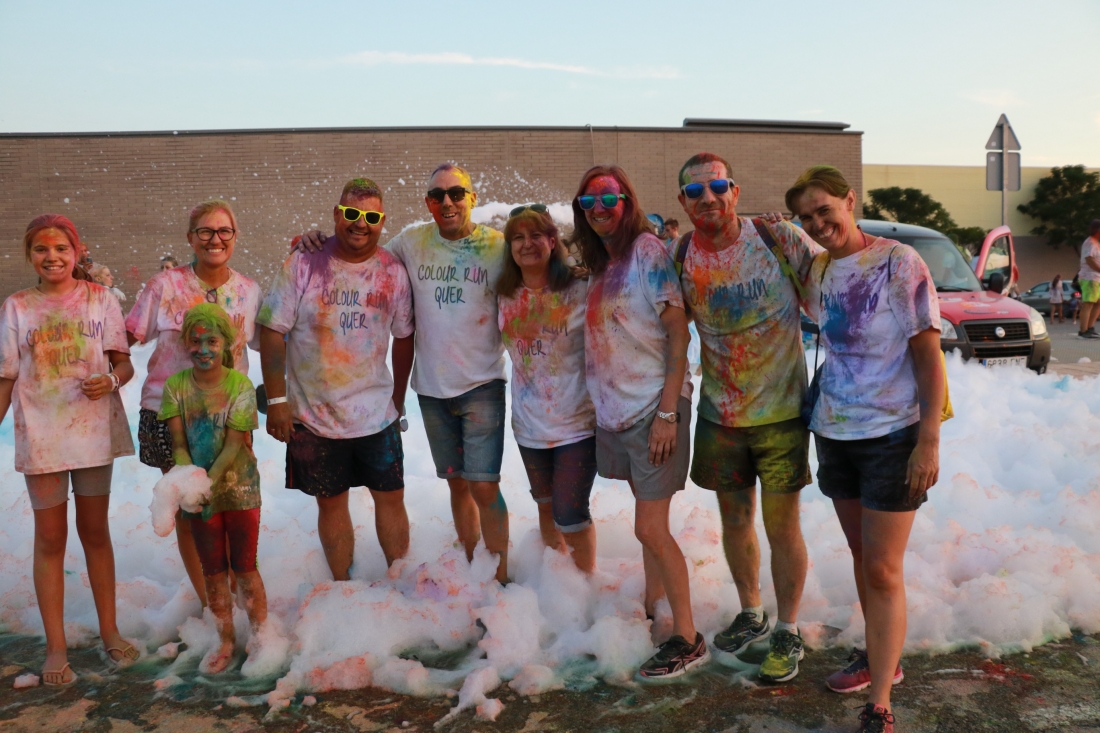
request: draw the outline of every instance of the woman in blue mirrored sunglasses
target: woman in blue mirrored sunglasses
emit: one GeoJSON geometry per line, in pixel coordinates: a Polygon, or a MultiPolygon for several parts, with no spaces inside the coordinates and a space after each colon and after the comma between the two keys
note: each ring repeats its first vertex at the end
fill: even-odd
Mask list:
{"type": "Polygon", "coordinates": [[[694,182],[681,186],[682,193],[689,199],[696,199],[703,195],[705,184],[716,195],[725,195],[735,184],[734,180],[726,178],[712,180],[706,183],[694,182]]]}

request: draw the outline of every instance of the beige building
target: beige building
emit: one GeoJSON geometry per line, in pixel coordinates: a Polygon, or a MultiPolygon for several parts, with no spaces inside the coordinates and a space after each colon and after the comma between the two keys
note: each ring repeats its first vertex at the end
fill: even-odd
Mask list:
{"type": "MultiPolygon", "coordinates": [[[[868,201],[867,191],[885,187],[918,188],[942,204],[960,226],[978,226],[988,230],[1001,225],[1001,192],[985,190],[985,166],[954,166],[863,164],[864,202],[868,201]]],[[[1013,232],[1016,243],[1021,291],[1058,273],[1068,279],[1077,272],[1079,254],[1071,248],[1052,249],[1037,237],[1031,236],[1031,230],[1038,222],[1019,212],[1017,206],[1031,201],[1037,181],[1049,174],[1050,167],[1023,167],[1021,171],[1021,190],[1008,192],[1008,224],[1013,232]]]]}

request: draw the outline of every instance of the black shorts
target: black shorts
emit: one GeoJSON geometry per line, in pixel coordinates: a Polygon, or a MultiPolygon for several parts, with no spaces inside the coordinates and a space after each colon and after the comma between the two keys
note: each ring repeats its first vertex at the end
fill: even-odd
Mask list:
{"type": "Polygon", "coordinates": [[[814,435],[819,464],[817,475],[819,487],[826,497],[836,500],[859,500],[862,506],[871,510],[894,512],[914,511],[927,500],[927,492],[912,498],[906,480],[908,461],[916,446],[919,433],[919,422],[910,426],[877,438],[845,441],[814,435]]]}
{"type": "Polygon", "coordinates": [[[590,496],[597,470],[595,436],[574,443],[541,449],[518,446],[531,486],[531,494],[536,503],[550,503],[555,523],[560,532],[571,533],[580,531],[593,524],[589,507],[590,496]]]}
{"type": "Polygon", "coordinates": [[[164,470],[169,470],[175,465],[173,455],[173,445],[171,435],[166,422],[158,421],[156,412],[142,407],[139,412],[139,425],[138,429],[139,447],[139,460],[145,465],[164,470]]]}
{"type": "Polygon", "coordinates": [[[396,421],[377,434],[347,439],[335,439],[319,436],[300,424],[294,424],[292,438],[288,445],[286,456],[286,487],[317,497],[330,498],[340,495],[353,487],[364,486],[373,491],[388,492],[403,489],[403,449],[398,422],[396,421]]]}

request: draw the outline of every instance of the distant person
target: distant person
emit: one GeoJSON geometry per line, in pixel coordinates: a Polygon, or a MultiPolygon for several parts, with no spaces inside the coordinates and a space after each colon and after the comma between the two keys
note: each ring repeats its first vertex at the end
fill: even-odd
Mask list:
{"type": "Polygon", "coordinates": [[[1063,294],[1062,279],[1060,274],[1056,274],[1050,285],[1050,292],[1049,299],[1051,306],[1051,318],[1052,324],[1057,316],[1059,323],[1064,323],[1065,319],[1063,309],[1063,294]]]}
{"type": "Polygon", "coordinates": [[[680,235],[679,228],[679,223],[677,219],[673,218],[669,218],[664,221],[664,226],[663,237],[666,242],[670,244],[679,239],[680,235]]]}
{"type": "Polygon", "coordinates": [[[95,264],[92,259],[87,245],[82,243],[78,249],[78,264],[86,273],[90,271],[95,264]]]}
{"type": "Polygon", "coordinates": [[[1100,266],[1100,219],[1094,219],[1089,225],[1089,236],[1082,242],[1078,278],[1080,283],[1081,301],[1079,338],[1092,339],[1100,339],[1100,335],[1095,330],[1094,325],[1100,313],[1100,266]]]}
{"type": "Polygon", "coordinates": [[[126,296],[122,291],[114,286],[114,279],[110,269],[103,265],[95,264],[87,271],[94,282],[110,290],[121,303],[126,301],[126,296]]]}
{"type": "Polygon", "coordinates": [[[1077,326],[1081,302],[1081,295],[1079,289],[1074,289],[1071,297],[1066,307],[1067,307],[1068,314],[1072,319],[1072,324],[1077,326]]]}
{"type": "Polygon", "coordinates": [[[179,264],[175,257],[167,255],[160,259],[159,271],[161,272],[172,269],[179,266],[179,264]]]}

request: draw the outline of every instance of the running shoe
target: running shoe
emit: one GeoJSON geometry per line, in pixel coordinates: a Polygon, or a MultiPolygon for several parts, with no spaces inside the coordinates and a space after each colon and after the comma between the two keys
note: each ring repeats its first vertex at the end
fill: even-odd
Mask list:
{"type": "Polygon", "coordinates": [[[895,719],[892,713],[883,708],[872,703],[867,703],[859,715],[860,726],[859,733],[894,733],[894,727],[895,719]]]}
{"type": "MultiPolygon", "coordinates": [[[[848,658],[849,665],[843,669],[832,674],[826,680],[827,687],[834,692],[845,694],[860,691],[870,686],[871,682],[867,652],[856,647],[848,658]]],[[[896,685],[904,681],[904,674],[899,660],[895,673],[892,684],[896,685]]]]}
{"type": "Polygon", "coordinates": [[[769,632],[769,623],[766,611],[760,619],[753,613],[741,611],[727,629],[715,635],[713,642],[716,648],[722,651],[736,655],[742,652],[754,642],[767,636],[769,632]]]}
{"type": "Polygon", "coordinates": [[[666,679],[681,676],[689,670],[706,662],[710,657],[709,651],[701,634],[697,632],[695,643],[689,643],[684,637],[677,635],[660,645],[657,653],[641,666],[638,674],[645,679],[666,679]]]}
{"type": "Polygon", "coordinates": [[[773,631],[770,641],[770,651],[761,666],[759,674],[760,681],[768,683],[786,682],[798,675],[799,669],[798,663],[804,656],[804,643],[801,636],[790,632],[784,629],[773,631]]]}

